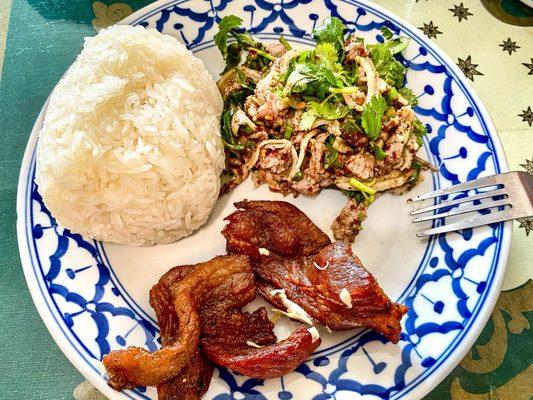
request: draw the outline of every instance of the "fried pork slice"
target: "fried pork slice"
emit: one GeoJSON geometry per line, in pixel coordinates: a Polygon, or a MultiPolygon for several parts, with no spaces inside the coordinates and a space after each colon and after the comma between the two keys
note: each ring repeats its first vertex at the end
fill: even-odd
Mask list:
{"type": "Polygon", "coordinates": [[[219,256],[207,262],[196,265],[193,272],[189,273],[181,280],[168,287],[173,300],[175,311],[178,317],[179,325],[176,342],[153,353],[139,347],[130,347],[124,350],[114,351],[104,356],[103,363],[109,375],[109,385],[117,390],[139,386],[155,386],[171,379],[178,375],[184,366],[188,364],[198,347],[200,335],[200,318],[198,310],[212,290],[224,283],[230,277],[235,274],[251,272],[251,267],[247,256],[219,256]]]}
{"type": "Polygon", "coordinates": [[[269,319],[265,308],[260,308],[250,313],[239,310],[255,297],[255,284],[253,274],[249,274],[240,278],[236,275],[214,290],[209,300],[202,308],[200,312],[202,323],[202,336],[201,343],[202,349],[208,358],[216,364],[233,370],[247,376],[264,379],[281,376],[290,372],[307,359],[320,344],[320,339],[314,336],[306,329],[302,327],[294,332],[285,340],[278,342],[273,330],[274,325],[269,319]]]}
{"type": "Polygon", "coordinates": [[[260,261],[254,263],[254,271],[260,278],[257,284],[259,293],[274,306],[285,309],[275,288],[284,290],[287,297],[306,311],[312,319],[334,330],[347,330],[359,327],[368,327],[381,333],[394,343],[399,342],[401,330],[400,320],[408,310],[405,306],[392,302],[379,286],[376,280],[363,266],[358,258],[352,253],[350,245],[344,242],[336,242],[325,247],[317,255],[289,258],[283,258],[276,256],[263,256],[260,261]]]}
{"type": "MultiPolygon", "coordinates": [[[[265,379],[279,377],[293,371],[312,354],[320,344],[321,340],[313,336],[312,331],[302,326],[295,331],[286,339],[270,346],[263,347],[258,343],[251,341],[243,342],[244,337],[233,337],[239,342],[230,345],[224,341],[216,340],[202,339],[202,348],[211,360],[217,364],[223,366],[250,377],[265,379]]],[[[229,329],[235,325],[226,325],[229,329]]]]}
{"type": "MultiPolygon", "coordinates": [[[[209,361],[201,350],[197,349],[188,364],[181,370],[177,376],[157,386],[159,400],[198,400],[208,390],[213,370],[213,364],[209,361]]],[[[162,347],[170,346],[176,341],[179,328],[179,320],[168,288],[180,281],[189,273],[194,270],[194,266],[179,266],[168,271],[150,291],[150,303],[156,313],[160,330],[162,347]]],[[[243,306],[255,298],[255,285],[253,273],[234,274],[221,285],[214,289],[199,311],[202,321],[201,325],[209,327],[211,316],[220,313],[224,313],[233,308],[243,306]]],[[[265,336],[274,335],[270,326],[265,331],[265,336]]]]}
{"type": "MultiPolygon", "coordinates": [[[[269,319],[265,308],[260,308],[250,314],[239,309],[255,298],[255,282],[253,273],[244,273],[234,275],[212,291],[210,296],[202,306],[199,311],[201,319],[202,333],[201,345],[204,353],[215,363],[251,377],[262,378],[277,377],[292,371],[310,356],[320,343],[318,338],[312,338],[312,334],[305,329],[300,329],[296,331],[287,339],[278,343],[273,331],[274,325],[269,319]],[[260,352],[257,347],[262,347],[260,352]]],[[[160,284],[172,285],[177,280],[181,279],[184,267],[176,267],[161,278],[160,284]]],[[[179,383],[178,376],[171,381],[179,383]]],[[[178,388],[174,387],[174,393],[179,393],[178,388]]],[[[166,386],[166,383],[158,386],[158,394],[160,386],[166,386]]]]}
{"type": "MultiPolygon", "coordinates": [[[[213,371],[213,365],[203,354],[199,349],[196,349],[191,359],[174,378],[162,383],[157,386],[158,400],[199,400],[202,396],[208,390],[213,371]]],[[[179,319],[175,311],[171,295],[164,283],[160,282],[150,290],[150,304],[155,311],[160,329],[161,345],[165,347],[174,345],[178,339],[179,325],[179,319]]],[[[175,268],[171,271],[175,278],[179,280],[183,279],[193,268],[193,266],[183,266],[175,268]]]]}
{"type": "Polygon", "coordinates": [[[227,240],[227,253],[247,254],[251,259],[256,260],[260,258],[259,248],[265,249],[269,252],[282,256],[312,255],[316,253],[325,246],[331,243],[329,237],[323,232],[302,212],[297,208],[289,203],[281,201],[245,201],[234,203],[239,210],[225,218],[229,223],[222,232],[227,240]]]}

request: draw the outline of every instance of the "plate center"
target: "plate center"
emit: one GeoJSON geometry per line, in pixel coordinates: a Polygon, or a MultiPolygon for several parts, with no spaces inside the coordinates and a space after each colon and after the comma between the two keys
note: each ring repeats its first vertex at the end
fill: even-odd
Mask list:
{"type": "MultiPolygon", "coordinates": [[[[311,218],[315,224],[332,238],[331,224],[346,202],[346,197],[336,190],[324,190],[315,198],[301,196],[295,198],[271,192],[264,185],[254,190],[252,182],[248,179],[231,193],[220,198],[206,225],[190,236],[172,244],[149,247],[139,247],[110,244],[102,244],[103,251],[116,278],[123,291],[139,308],[145,315],[156,318],[148,302],[148,292],[162,274],[175,266],[207,261],[217,255],[225,254],[225,240],[220,232],[227,223],[222,219],[236,210],[232,203],[245,199],[252,200],[285,200],[295,205],[311,218]]],[[[362,260],[363,264],[375,277],[391,299],[396,300],[402,295],[416,274],[427,246],[427,241],[417,239],[415,235],[417,229],[411,221],[407,199],[411,196],[431,190],[432,186],[431,177],[426,173],[426,179],[410,193],[402,196],[384,195],[380,197],[369,208],[368,218],[363,224],[363,229],[353,245],[354,252],[362,260]]]]}

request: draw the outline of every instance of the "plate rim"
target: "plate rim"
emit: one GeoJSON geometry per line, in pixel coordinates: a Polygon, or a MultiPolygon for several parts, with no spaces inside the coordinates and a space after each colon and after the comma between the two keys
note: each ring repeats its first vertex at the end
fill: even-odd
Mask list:
{"type": "MultiPolygon", "coordinates": [[[[77,354],[76,348],[68,340],[68,334],[64,333],[47,306],[46,300],[40,291],[38,277],[33,273],[31,255],[28,250],[25,233],[27,228],[25,216],[27,180],[32,164],[40,126],[42,125],[49,101],[49,97],[41,108],[29,135],[20,169],[17,187],[16,205],[17,219],[16,223],[18,248],[24,275],[33,303],[52,338],[71,364],[93,385],[106,396],[112,399],[132,399],[128,391],[117,392],[104,383],[100,375],[88,366],[77,354]]],[[[499,297],[507,266],[512,235],[512,221],[506,221],[502,227],[502,238],[500,255],[496,261],[494,278],[484,303],[477,316],[477,323],[480,328],[471,327],[457,344],[453,351],[438,369],[412,387],[403,398],[421,399],[445,379],[464,357],[481,333],[489,318],[499,297]]],[[[458,67],[448,55],[433,42],[420,33],[419,29],[387,9],[368,0],[343,0],[350,3],[375,10],[401,27],[408,30],[428,47],[437,53],[447,68],[452,71],[477,107],[481,118],[487,124],[487,131],[493,142],[495,158],[502,173],[509,170],[506,156],[498,132],[486,107],[458,67]]],[[[153,11],[191,0],[158,0],[138,10],[122,20],[117,24],[132,24],[137,19],[153,11]]]]}

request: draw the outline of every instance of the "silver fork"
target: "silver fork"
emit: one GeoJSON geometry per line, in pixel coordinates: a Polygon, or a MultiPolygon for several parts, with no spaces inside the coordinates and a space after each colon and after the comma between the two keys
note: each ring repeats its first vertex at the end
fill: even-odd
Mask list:
{"type": "Polygon", "coordinates": [[[409,214],[417,215],[433,211],[434,214],[413,219],[412,223],[416,223],[444,218],[441,225],[434,228],[421,231],[417,233],[417,237],[423,237],[510,220],[520,218],[533,216],[533,175],[520,171],[511,172],[493,175],[458,184],[415,197],[410,201],[415,202],[431,199],[437,199],[441,196],[466,192],[466,196],[444,201],[433,205],[415,209],[409,214]],[[445,218],[463,214],[469,214],[459,221],[446,224],[445,218]],[[462,207],[457,207],[461,204],[490,198],[489,202],[485,201],[480,204],[474,204],[462,207]],[[468,191],[491,187],[489,190],[470,195],[468,191]],[[500,208],[484,215],[476,212],[492,208],[500,208]],[[452,210],[439,213],[436,211],[452,206],[452,210]]]}

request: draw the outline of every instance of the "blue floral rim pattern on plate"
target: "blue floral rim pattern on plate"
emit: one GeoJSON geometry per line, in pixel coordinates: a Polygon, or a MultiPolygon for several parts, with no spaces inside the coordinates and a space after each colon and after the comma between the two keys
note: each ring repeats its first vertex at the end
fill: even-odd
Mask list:
{"type": "MultiPolygon", "coordinates": [[[[330,348],[322,349],[293,373],[314,385],[306,397],[315,399],[342,398],[352,392],[384,398],[420,398],[445,377],[470,347],[489,315],[500,288],[506,261],[510,236],[509,225],[497,224],[475,232],[471,230],[429,241],[417,272],[398,300],[411,307],[404,322],[401,348],[392,359],[380,360],[379,353],[390,351],[391,344],[374,332],[364,331],[330,348]],[[370,366],[370,373],[359,379],[356,373],[351,374],[354,355],[364,355],[370,366]],[[431,303],[434,314],[429,316],[417,313],[421,302],[431,303]],[[484,271],[474,269],[477,258],[483,258],[484,271]],[[432,347],[436,340],[446,344],[432,354],[432,347]],[[442,299],[434,298],[441,291],[442,299]]],[[[408,82],[418,95],[420,104],[415,110],[430,132],[425,144],[430,160],[441,167],[433,185],[439,187],[506,170],[506,163],[494,129],[484,108],[460,76],[456,67],[429,42],[412,28],[375,6],[363,1],[297,0],[273,3],[263,0],[210,1],[184,0],[157,3],[132,15],[126,22],[151,27],[178,37],[195,53],[211,49],[216,20],[225,14],[241,13],[248,29],[261,38],[274,38],[282,34],[295,43],[310,43],[308,34],[318,21],[330,14],[342,18],[349,28],[371,39],[381,41],[380,28],[384,26],[414,39],[402,61],[409,66],[408,82]],[[459,146],[454,135],[461,135],[459,146]]],[[[40,116],[27,149],[19,183],[18,220],[19,245],[28,284],[40,313],[59,345],[72,362],[103,392],[116,398],[153,398],[154,390],[141,388],[118,393],[106,387],[96,361],[112,349],[142,343],[151,351],[158,347],[158,328],[153,319],[132,300],[117,278],[101,244],[59,228],[44,205],[33,181],[35,163],[34,154],[37,132],[43,120],[40,116]],[[86,293],[81,293],[78,278],[87,271],[91,273],[92,280],[86,293]],[[79,332],[76,323],[80,319],[94,327],[94,332],[79,332]]],[[[262,399],[273,395],[279,399],[302,398],[288,387],[284,377],[267,385],[261,380],[243,378],[220,368],[219,375],[225,389],[212,397],[219,399],[236,399],[242,394],[262,399]]]]}

